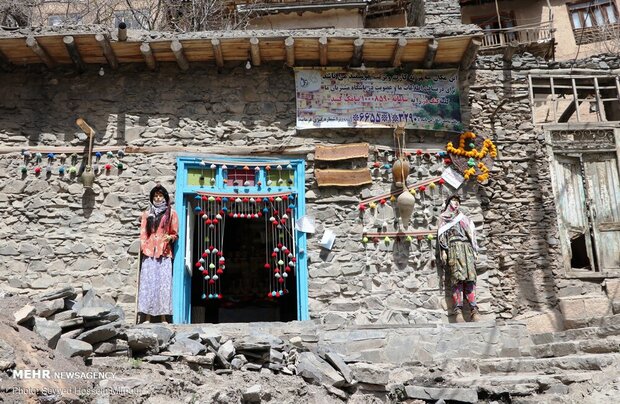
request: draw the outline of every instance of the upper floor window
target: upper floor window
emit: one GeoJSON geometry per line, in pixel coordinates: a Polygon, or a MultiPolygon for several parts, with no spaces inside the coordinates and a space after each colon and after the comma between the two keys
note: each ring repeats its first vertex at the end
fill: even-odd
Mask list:
{"type": "Polygon", "coordinates": [[[70,13],[72,14],[58,15],[52,15],[48,16],[48,25],[50,26],[75,25],[80,25],[82,22],[82,16],[76,13],[70,13]]]}
{"type": "Polygon", "coordinates": [[[608,28],[616,28],[619,22],[618,13],[613,0],[593,0],[584,2],[569,4],[568,8],[576,42],[579,45],[611,39],[615,34],[615,29],[608,28]]]}
{"type": "Polygon", "coordinates": [[[148,29],[149,27],[148,21],[149,17],[148,10],[144,9],[140,9],[138,10],[127,10],[115,11],[114,16],[114,26],[117,27],[121,22],[125,22],[128,29],[148,29]]]}

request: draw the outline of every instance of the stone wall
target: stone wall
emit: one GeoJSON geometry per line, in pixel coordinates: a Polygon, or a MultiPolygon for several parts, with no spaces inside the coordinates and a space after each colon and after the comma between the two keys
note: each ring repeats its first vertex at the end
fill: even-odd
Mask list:
{"type": "MultiPolygon", "coordinates": [[[[446,24],[452,25],[457,24],[461,24],[461,8],[458,0],[424,0],[423,11],[425,25],[446,24]]],[[[414,11],[417,7],[413,7],[414,11]]]]}
{"type": "MultiPolygon", "coordinates": [[[[199,146],[307,145],[364,141],[374,145],[395,146],[391,130],[295,131],[294,79],[291,70],[267,66],[249,71],[239,68],[220,74],[198,68],[182,74],[174,66],[162,66],[157,73],[147,73],[136,67],[98,76],[94,70],[79,76],[45,72],[3,74],[2,81],[7,84],[0,95],[0,140],[3,145],[27,149],[42,146],[82,146],[85,138],[73,123],[81,115],[97,130],[96,146],[199,146]]],[[[58,162],[49,178],[45,172],[45,155],[42,173],[36,176],[32,162],[24,175],[20,171],[23,161],[18,152],[0,155],[2,229],[0,234],[6,242],[1,249],[0,280],[2,286],[23,293],[67,283],[79,289],[84,284],[91,284],[123,306],[130,319],[136,290],[139,214],[147,205],[147,193],[157,181],[174,191],[176,153],[127,154],[119,160],[126,166],[119,172],[116,165],[120,158],[101,157],[100,167],[109,162],[114,166],[108,174],[100,170],[92,194],[85,193],[81,184],[72,175],[58,176],[58,162]]],[[[310,317],[329,323],[418,323],[447,321],[443,279],[435,265],[431,242],[424,240],[402,250],[402,246],[369,243],[366,248],[361,242],[363,228],[372,223],[368,213],[363,224],[358,209],[360,199],[390,191],[392,184],[388,169],[375,170],[373,186],[354,189],[318,189],[313,178],[313,157],[311,153],[303,156],[309,162],[306,181],[307,213],[317,218],[317,232],[308,242],[310,317]],[[325,227],[336,230],[338,240],[329,255],[321,252],[318,243],[325,227]]],[[[407,147],[442,147],[449,138],[446,134],[416,132],[408,135],[407,147]]],[[[440,174],[443,167],[442,160],[434,158],[427,164],[416,164],[409,182],[440,174]]],[[[470,190],[466,203],[480,228],[482,246],[485,246],[482,216],[475,190],[470,190]]],[[[450,189],[429,191],[422,204],[432,211],[425,214],[433,216],[450,189]]],[[[428,228],[429,222],[420,211],[414,219],[417,228],[428,228]]],[[[489,300],[482,273],[480,287],[482,301],[489,300]]],[[[372,164],[376,158],[373,154],[369,162],[361,161],[358,165],[372,164]]],[[[483,268],[489,266],[483,253],[483,268]]],[[[488,302],[485,311],[493,313],[488,302]]]]}

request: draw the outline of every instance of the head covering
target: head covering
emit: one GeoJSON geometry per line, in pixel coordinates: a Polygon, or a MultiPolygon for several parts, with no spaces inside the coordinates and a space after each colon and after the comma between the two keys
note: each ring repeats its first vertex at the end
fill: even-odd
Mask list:
{"type": "Polygon", "coordinates": [[[457,194],[453,194],[446,199],[444,207],[444,212],[450,206],[450,202],[455,199],[459,201],[459,203],[461,203],[461,199],[459,195],[457,194]]]}
{"type": "Polygon", "coordinates": [[[164,188],[161,184],[157,184],[155,187],[154,186],[150,192],[150,194],[149,199],[152,204],[153,202],[154,196],[156,192],[161,192],[163,195],[167,205],[171,204],[170,203],[170,199],[169,194],[165,187],[164,188]]]}

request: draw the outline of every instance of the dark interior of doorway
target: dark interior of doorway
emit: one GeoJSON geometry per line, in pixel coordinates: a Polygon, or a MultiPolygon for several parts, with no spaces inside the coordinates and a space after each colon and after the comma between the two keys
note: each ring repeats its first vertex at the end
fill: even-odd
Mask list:
{"type": "MultiPolygon", "coordinates": [[[[199,271],[195,271],[192,280],[192,323],[220,323],[274,321],[291,321],[297,319],[297,299],[296,278],[292,272],[287,280],[288,294],[278,298],[268,298],[270,270],[264,268],[265,260],[266,238],[265,223],[263,219],[255,220],[226,218],[223,253],[226,259],[225,273],[220,277],[222,299],[202,299],[203,287],[203,277],[199,271]]],[[[197,222],[195,227],[193,256],[191,261],[196,262],[202,252],[198,237],[198,227],[202,224],[199,217],[196,217],[197,222]]]]}
{"type": "Polygon", "coordinates": [[[589,259],[587,251],[585,235],[584,233],[580,233],[571,239],[571,268],[576,269],[591,269],[590,259],[589,259]]]}

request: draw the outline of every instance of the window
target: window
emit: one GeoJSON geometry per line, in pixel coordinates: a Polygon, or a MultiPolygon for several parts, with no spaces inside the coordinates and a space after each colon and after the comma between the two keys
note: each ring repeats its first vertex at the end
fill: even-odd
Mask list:
{"type": "Polygon", "coordinates": [[[606,40],[613,38],[617,30],[619,21],[618,16],[618,12],[613,1],[609,0],[593,0],[591,1],[569,4],[568,8],[576,42],[578,44],[584,44],[606,40]]]}
{"type": "Polygon", "coordinates": [[[149,15],[148,10],[144,9],[140,9],[138,10],[128,10],[116,11],[114,14],[114,23],[116,28],[122,21],[126,24],[128,29],[149,29],[149,15]]]}
{"type": "Polygon", "coordinates": [[[66,15],[50,15],[48,18],[48,26],[53,26],[53,27],[65,25],[82,25],[82,17],[78,14],[68,14],[66,15]]]}

